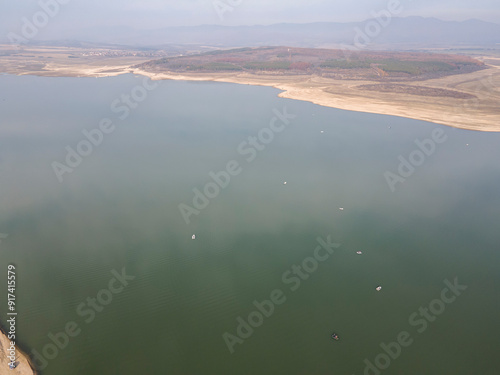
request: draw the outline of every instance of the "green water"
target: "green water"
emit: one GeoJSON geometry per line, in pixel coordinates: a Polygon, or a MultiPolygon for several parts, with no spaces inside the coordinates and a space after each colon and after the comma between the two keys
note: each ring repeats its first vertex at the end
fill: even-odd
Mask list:
{"type": "MultiPolygon", "coordinates": [[[[51,354],[49,333],[64,332],[67,322],[74,322],[80,331],[43,366],[45,375],[130,374],[364,374],[365,358],[373,363],[382,350],[380,344],[393,342],[405,330],[413,340],[380,374],[498,374],[499,293],[500,134],[459,130],[420,121],[324,108],[308,103],[277,98],[275,89],[218,83],[163,82],[122,121],[110,108],[113,101],[142,83],[142,78],[131,75],[102,79],[18,77],[4,75],[0,77],[0,231],[9,235],[0,244],[0,280],[6,280],[7,264],[17,265],[17,334],[25,350],[51,354]],[[74,149],[83,138],[82,129],[96,129],[103,118],[111,119],[115,128],[60,184],[50,163],[65,161],[67,145],[74,149]],[[208,173],[224,170],[231,159],[237,162],[241,172],[186,225],[178,205],[193,205],[194,189],[201,189],[212,180],[208,173]],[[392,192],[383,172],[397,172],[399,154],[406,158],[417,148],[414,140],[430,138],[434,129],[441,129],[445,141],[392,192]],[[282,291],[282,301],[252,334],[229,350],[222,334],[237,335],[238,317],[245,319],[256,309],[252,301],[268,300],[274,290],[282,291]],[[240,144],[263,129],[284,107],[295,116],[251,162],[237,150],[240,144]],[[318,237],[342,244],[292,291],[295,283],[284,283],[283,275],[315,253],[318,237]],[[410,324],[409,317],[441,296],[447,280],[468,286],[419,334],[422,325],[410,324]],[[135,278],[91,319],[77,307],[96,297],[122,269],[135,278]],[[330,339],[331,332],[339,333],[340,341],[330,339]]],[[[6,324],[6,282],[0,294],[1,321],[6,324]]]]}

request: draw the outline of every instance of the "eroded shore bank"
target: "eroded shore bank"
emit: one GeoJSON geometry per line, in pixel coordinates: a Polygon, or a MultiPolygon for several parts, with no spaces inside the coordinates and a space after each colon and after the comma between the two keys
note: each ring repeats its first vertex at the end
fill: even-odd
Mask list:
{"type": "Polygon", "coordinates": [[[0,374],[25,375],[33,375],[37,373],[31,363],[28,355],[22,352],[20,348],[17,345],[15,350],[16,362],[15,360],[16,367],[14,370],[9,369],[9,363],[11,363],[11,359],[9,359],[10,353],[9,353],[11,342],[8,337],[6,333],[1,327],[0,329],[0,374]]]}

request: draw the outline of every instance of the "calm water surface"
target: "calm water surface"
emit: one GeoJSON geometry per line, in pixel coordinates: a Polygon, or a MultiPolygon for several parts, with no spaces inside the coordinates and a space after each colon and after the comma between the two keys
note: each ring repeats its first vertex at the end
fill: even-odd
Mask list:
{"type": "MultiPolygon", "coordinates": [[[[401,118],[344,111],[278,98],[276,89],[217,83],[163,82],[123,120],[109,106],[142,82],[142,78],[130,75],[111,78],[49,78],[4,76],[0,76],[0,231],[9,235],[0,243],[0,279],[5,280],[7,263],[17,265],[18,332],[20,341],[26,349],[51,355],[49,335],[63,331],[68,322],[75,322],[81,331],[45,365],[44,375],[145,374],[363,374],[367,360],[373,363],[382,350],[381,343],[391,343],[405,330],[411,341],[381,374],[498,374],[499,291],[500,134],[467,131],[401,118]],[[83,138],[82,129],[96,129],[103,117],[112,120],[115,128],[60,184],[50,163],[65,161],[67,145],[74,149],[83,138]],[[201,189],[212,180],[208,173],[223,170],[231,159],[237,161],[242,171],[186,225],[178,205],[192,205],[193,189],[201,189]],[[387,171],[397,172],[400,154],[406,159],[417,147],[414,140],[430,138],[434,129],[442,129],[445,139],[403,183],[397,183],[392,193],[383,174],[387,171]],[[239,316],[246,320],[256,308],[252,302],[266,300],[278,288],[286,300],[230,353],[222,335],[226,332],[236,336],[239,316]],[[275,110],[284,110],[297,116],[249,162],[237,149],[240,144],[269,125],[275,110]],[[297,284],[284,282],[282,275],[314,254],[318,237],[327,238],[342,245],[297,284]],[[92,317],[77,308],[98,295],[105,299],[113,270],[122,271],[136,277],[92,317]],[[435,303],[426,327],[409,319],[441,296],[446,281],[456,279],[468,288],[450,304],[435,303]],[[330,333],[337,332],[342,340],[331,341],[330,333]]],[[[2,321],[7,311],[4,290],[0,300],[2,321]]]]}

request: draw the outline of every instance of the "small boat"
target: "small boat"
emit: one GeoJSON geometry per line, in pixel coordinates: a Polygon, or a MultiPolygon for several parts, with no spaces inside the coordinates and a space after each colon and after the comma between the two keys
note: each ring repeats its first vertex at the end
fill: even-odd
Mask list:
{"type": "Polygon", "coordinates": [[[285,181],[284,184],[285,185],[288,183],[285,181]]]}
{"type": "Polygon", "coordinates": [[[342,211],[345,209],[341,207],[341,208],[338,209],[342,211]]]}
{"type": "Polygon", "coordinates": [[[383,287],[379,286],[376,288],[376,291],[380,291],[382,288],[383,287]]]}
{"type": "Polygon", "coordinates": [[[357,251],[356,254],[361,255],[363,254],[361,251],[357,251]]]}
{"type": "Polygon", "coordinates": [[[339,338],[337,334],[336,333],[332,333],[331,338],[335,340],[339,340],[339,338]]]}
{"type": "Polygon", "coordinates": [[[196,238],[195,234],[192,235],[192,240],[195,240],[196,238]]]}

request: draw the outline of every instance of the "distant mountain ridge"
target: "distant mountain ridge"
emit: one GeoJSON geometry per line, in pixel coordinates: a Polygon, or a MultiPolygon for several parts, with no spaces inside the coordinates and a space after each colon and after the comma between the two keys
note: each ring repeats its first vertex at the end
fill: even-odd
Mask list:
{"type": "MultiPolygon", "coordinates": [[[[295,47],[318,47],[333,48],[341,46],[356,48],[355,40],[363,40],[361,47],[366,49],[430,47],[457,46],[477,46],[500,47],[500,24],[491,23],[478,20],[456,21],[445,21],[434,18],[412,17],[393,17],[387,26],[382,26],[377,34],[364,39],[360,34],[364,33],[369,22],[380,22],[372,18],[362,22],[339,23],[329,22],[298,24],[294,23],[285,23],[269,25],[239,26],[206,25],[190,27],[173,27],[151,30],[136,30],[130,27],[100,27],[84,30],[79,30],[66,33],[65,38],[81,42],[103,43],[146,47],[158,47],[171,44],[180,45],[205,45],[217,47],[264,46],[285,45],[295,47]]],[[[44,40],[59,40],[56,35],[45,33],[44,40]]]]}

